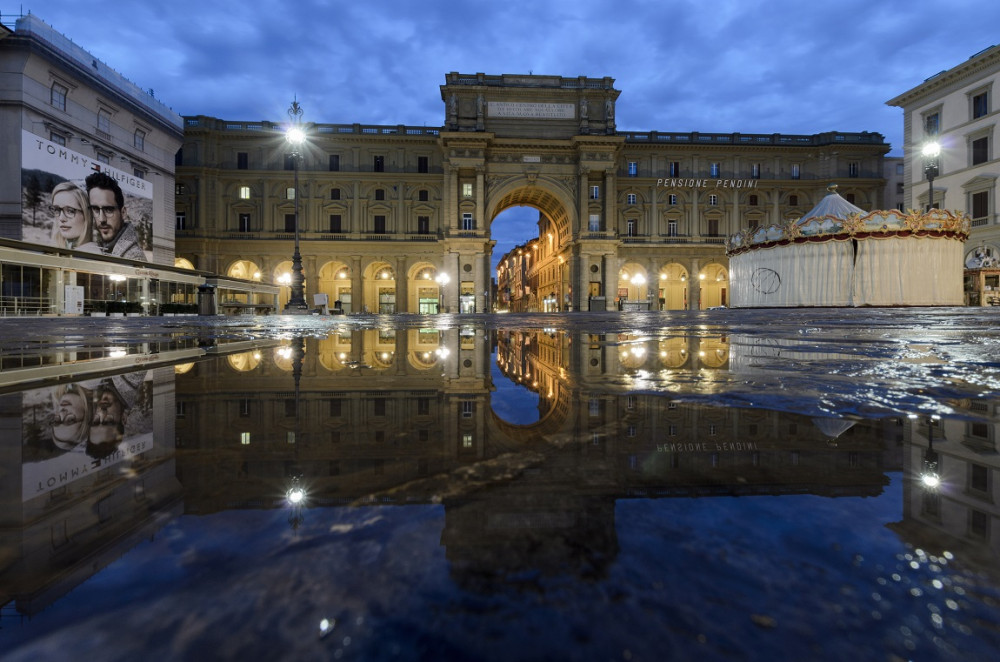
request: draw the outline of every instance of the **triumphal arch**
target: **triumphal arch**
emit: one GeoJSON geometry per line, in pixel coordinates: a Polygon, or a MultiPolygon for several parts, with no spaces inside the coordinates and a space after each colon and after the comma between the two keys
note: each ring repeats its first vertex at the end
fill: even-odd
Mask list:
{"type": "Polygon", "coordinates": [[[307,301],[316,293],[341,302],[347,312],[444,312],[696,309],[728,304],[729,275],[724,237],[746,227],[764,226],[800,217],[822,198],[829,183],[838,182],[840,194],[866,210],[883,205],[883,158],[890,148],[878,133],[758,134],[620,130],[616,118],[620,94],[612,78],[450,73],[440,88],[444,122],[431,126],[306,123],[308,143],[294,164],[282,139],[285,123],[228,121],[204,116],[185,117],[185,140],[177,170],[177,254],[200,270],[281,284],[287,277],[293,232],[300,235],[307,301]],[[502,258],[495,274],[490,266],[495,237],[503,233],[501,212],[519,205],[539,210],[538,233],[502,258]],[[298,188],[293,190],[292,169],[298,164],[298,188]]]}

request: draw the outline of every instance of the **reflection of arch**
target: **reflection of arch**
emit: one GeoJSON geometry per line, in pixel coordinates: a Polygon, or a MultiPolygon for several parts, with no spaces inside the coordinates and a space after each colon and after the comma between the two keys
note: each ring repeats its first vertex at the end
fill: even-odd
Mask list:
{"type": "Polygon", "coordinates": [[[328,371],[335,372],[345,368],[345,363],[351,360],[352,341],[349,332],[344,334],[334,333],[318,341],[317,345],[318,359],[321,365],[328,371]]]}
{"type": "Polygon", "coordinates": [[[646,342],[629,342],[619,346],[619,364],[624,368],[632,370],[640,369],[644,366],[649,355],[649,351],[646,342]]]}
{"type": "Polygon", "coordinates": [[[723,266],[717,263],[710,263],[701,270],[699,277],[701,292],[701,309],[728,305],[728,270],[723,266]]]}
{"type": "Polygon", "coordinates": [[[246,372],[251,371],[258,367],[261,360],[261,355],[259,351],[250,351],[228,356],[227,360],[230,367],[237,372],[246,372]]]}
{"type": "Polygon", "coordinates": [[[272,273],[272,282],[282,286],[279,293],[279,310],[284,310],[290,297],[292,270],[292,261],[284,261],[277,264],[272,273]]]}
{"type": "Polygon", "coordinates": [[[186,363],[182,364],[178,364],[174,366],[174,371],[175,375],[180,375],[185,374],[191,370],[194,366],[194,363],[186,363]]]}
{"type": "Polygon", "coordinates": [[[194,270],[195,268],[193,264],[190,260],[180,257],[176,257],[174,263],[175,268],[194,270]]]}
{"type": "Polygon", "coordinates": [[[261,280],[261,271],[259,266],[251,260],[239,260],[232,263],[226,271],[228,277],[246,280],[261,280]]]}
{"type": "Polygon", "coordinates": [[[699,343],[699,360],[702,365],[709,368],[722,368],[728,363],[729,353],[729,345],[728,340],[724,337],[719,338],[702,338],[699,343]]]}
{"type": "Polygon", "coordinates": [[[276,367],[283,371],[288,372],[293,370],[295,362],[294,350],[291,346],[285,345],[274,349],[273,360],[276,367]]]}
{"type": "Polygon", "coordinates": [[[685,366],[690,358],[688,350],[688,339],[684,337],[675,337],[671,338],[666,338],[659,341],[659,356],[660,364],[665,368],[677,369],[685,366]]]}
{"type": "Polygon", "coordinates": [[[440,312],[441,296],[441,284],[438,279],[440,270],[430,262],[420,261],[413,264],[406,275],[408,298],[405,309],[408,311],[429,314],[440,312]]]}
{"type": "Polygon", "coordinates": [[[441,332],[435,329],[412,329],[407,331],[407,346],[409,351],[407,358],[409,365],[419,370],[426,370],[434,367],[442,357],[441,332]]]}

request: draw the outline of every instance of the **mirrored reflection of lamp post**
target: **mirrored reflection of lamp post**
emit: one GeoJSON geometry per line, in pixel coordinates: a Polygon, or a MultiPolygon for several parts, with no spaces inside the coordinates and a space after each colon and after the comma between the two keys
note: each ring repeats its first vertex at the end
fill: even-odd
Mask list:
{"type": "Polygon", "coordinates": [[[292,314],[309,312],[304,296],[304,278],[300,248],[299,188],[298,182],[300,150],[307,136],[301,126],[301,118],[303,111],[297,100],[293,100],[288,112],[291,123],[284,136],[291,149],[291,156],[293,163],[294,178],[293,182],[294,208],[294,250],[292,262],[292,278],[290,298],[283,312],[292,314]]]}
{"type": "Polygon", "coordinates": [[[924,145],[921,152],[924,159],[924,171],[929,184],[929,200],[928,209],[934,209],[934,197],[933,180],[938,174],[938,159],[940,152],[940,144],[936,141],[931,141],[924,145]]]}
{"type": "Polygon", "coordinates": [[[450,282],[450,278],[448,274],[444,272],[440,272],[434,279],[438,284],[439,288],[439,312],[445,312],[443,303],[444,297],[444,287],[450,282]]]}
{"type": "MultiPolygon", "coordinates": [[[[926,488],[930,490],[936,490],[940,487],[941,481],[939,467],[939,454],[933,449],[933,429],[938,426],[940,419],[940,415],[931,415],[926,420],[928,435],[928,448],[924,453],[922,459],[920,478],[921,484],[926,488]]],[[[915,422],[917,418],[917,414],[910,414],[909,418],[915,422]]]]}

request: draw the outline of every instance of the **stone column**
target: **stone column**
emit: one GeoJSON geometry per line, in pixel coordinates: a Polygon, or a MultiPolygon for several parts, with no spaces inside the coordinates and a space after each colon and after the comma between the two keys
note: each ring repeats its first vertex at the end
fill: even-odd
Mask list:
{"type": "Polygon", "coordinates": [[[481,231],[485,230],[486,226],[484,215],[485,189],[484,182],[484,176],[485,168],[482,166],[477,166],[476,171],[475,206],[475,226],[477,231],[481,231]]]}
{"type": "MultiPolygon", "coordinates": [[[[474,259],[474,287],[476,312],[489,312],[487,305],[487,294],[489,289],[488,280],[488,274],[489,272],[485,253],[477,252],[474,259]]],[[[477,200],[477,209],[480,203],[477,200]]]]}
{"type": "Polygon", "coordinates": [[[613,254],[605,254],[603,257],[603,282],[604,294],[606,298],[606,304],[609,310],[616,310],[615,300],[617,296],[617,286],[619,266],[617,257],[613,254]]]}
{"type": "Polygon", "coordinates": [[[410,309],[410,305],[408,293],[409,289],[409,280],[407,274],[407,257],[397,257],[395,268],[396,290],[396,312],[417,312],[410,309]]]}
{"type": "Polygon", "coordinates": [[[353,256],[350,258],[351,270],[351,312],[360,312],[364,303],[363,278],[361,256],[353,256]]]}
{"type": "Polygon", "coordinates": [[[652,191],[650,203],[649,226],[649,232],[650,236],[653,241],[658,241],[660,237],[660,231],[657,207],[658,189],[654,184],[652,191]]]}
{"type": "Polygon", "coordinates": [[[617,228],[616,204],[616,190],[615,175],[612,169],[605,170],[605,208],[609,223],[613,223],[617,228]]]}
{"type": "Polygon", "coordinates": [[[699,277],[700,273],[700,267],[698,258],[692,258],[690,265],[690,271],[688,281],[688,310],[700,310],[700,296],[701,282],[699,277]]]}

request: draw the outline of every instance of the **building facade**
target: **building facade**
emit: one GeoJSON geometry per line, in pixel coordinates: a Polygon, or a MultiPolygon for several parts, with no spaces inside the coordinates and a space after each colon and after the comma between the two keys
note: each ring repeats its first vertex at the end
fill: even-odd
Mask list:
{"type": "Polygon", "coordinates": [[[864,209],[884,206],[883,156],[890,149],[880,134],[866,132],[801,135],[704,134],[619,131],[615,119],[619,91],[611,78],[468,74],[452,73],[439,89],[445,110],[441,127],[306,124],[308,139],[297,161],[283,137],[287,123],[231,121],[202,116],[185,118],[184,146],[177,162],[176,247],[181,264],[230,277],[281,283],[290,279],[294,236],[299,230],[307,300],[320,293],[350,312],[486,312],[518,298],[521,310],[693,309],[726,304],[728,282],[724,237],[747,225],[765,225],[800,216],[819,201],[831,181],[839,181],[842,194],[864,209]],[[530,282],[513,289],[502,261],[493,298],[490,262],[498,214],[517,205],[539,210],[539,230],[529,264],[521,265],[530,282]]]}
{"type": "Polygon", "coordinates": [[[933,187],[933,206],[967,213],[971,219],[972,228],[965,256],[966,300],[969,305],[1000,304],[1000,227],[997,210],[997,200],[1000,193],[1000,156],[997,152],[997,112],[994,95],[1000,80],[1000,46],[992,46],[972,56],[964,62],[930,77],[917,86],[888,101],[888,105],[902,108],[904,115],[904,151],[905,203],[908,208],[927,208],[933,187]],[[940,155],[932,159],[922,157],[923,146],[936,141],[940,147],[940,155]],[[928,168],[932,168],[933,180],[928,179],[928,168]]]}
{"type": "Polygon", "coordinates": [[[0,314],[78,314],[113,303],[137,312],[154,313],[161,302],[190,297],[205,276],[174,270],[174,198],[173,163],[183,137],[183,119],[165,105],[33,15],[20,16],[13,27],[0,27],[0,165],[4,174],[0,184],[0,314]],[[91,175],[101,172],[109,200],[97,205],[98,214],[88,196],[91,175]],[[115,231],[103,237],[104,225],[115,231]]]}

